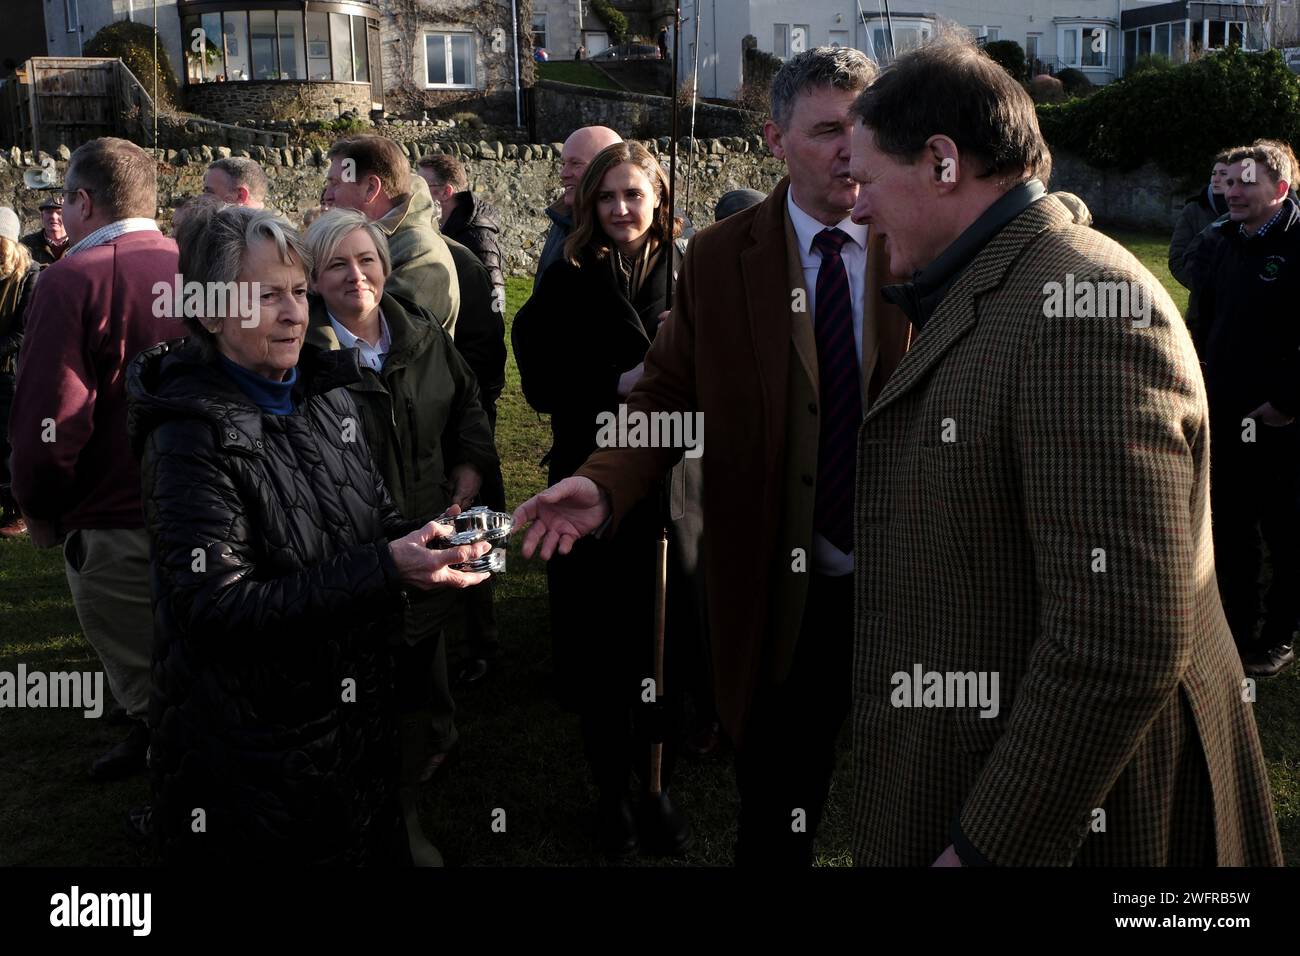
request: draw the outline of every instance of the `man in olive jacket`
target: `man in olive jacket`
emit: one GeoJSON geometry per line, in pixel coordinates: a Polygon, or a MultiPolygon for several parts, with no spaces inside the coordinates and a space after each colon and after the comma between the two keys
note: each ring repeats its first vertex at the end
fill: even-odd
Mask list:
{"type": "Polygon", "coordinates": [[[382,136],[367,135],[336,141],[328,152],[330,162],[323,199],[328,205],[357,210],[376,222],[387,238],[393,268],[386,285],[387,291],[432,314],[453,338],[461,302],[455,264],[438,227],[438,218],[426,181],[411,172],[409,161],[395,142],[382,136]]]}

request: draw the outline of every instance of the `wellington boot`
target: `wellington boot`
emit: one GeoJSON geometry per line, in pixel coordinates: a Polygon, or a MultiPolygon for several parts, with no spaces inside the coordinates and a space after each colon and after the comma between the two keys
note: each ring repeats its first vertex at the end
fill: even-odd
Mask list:
{"type": "Polygon", "coordinates": [[[439,851],[428,839],[423,831],[418,812],[419,797],[418,788],[414,786],[404,786],[399,789],[399,799],[403,813],[413,865],[417,867],[444,867],[444,861],[439,851]]]}
{"type": "Polygon", "coordinates": [[[399,727],[399,741],[401,760],[401,785],[398,791],[413,863],[417,867],[443,867],[442,855],[424,834],[419,817],[419,775],[426,759],[431,715],[427,712],[402,714],[399,727]]]}

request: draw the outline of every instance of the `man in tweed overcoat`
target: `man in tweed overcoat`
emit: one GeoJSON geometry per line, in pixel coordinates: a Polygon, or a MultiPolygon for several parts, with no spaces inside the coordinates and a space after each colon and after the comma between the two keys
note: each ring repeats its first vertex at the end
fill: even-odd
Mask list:
{"type": "Polygon", "coordinates": [[[1250,695],[1216,591],[1210,532],[1208,411],[1198,361],[1184,323],[1158,281],[1126,250],[1093,229],[1081,200],[1043,189],[1051,164],[1028,95],[995,64],[965,42],[945,41],[901,57],[856,101],[852,172],[862,185],[853,217],[883,237],[895,273],[914,273],[912,283],[886,291],[914,320],[913,346],[866,416],[859,435],[856,505],[856,641],[854,671],[854,857],[858,865],[1270,865],[1282,860],[1250,695]],[[972,701],[976,678],[999,699],[972,701]]]}

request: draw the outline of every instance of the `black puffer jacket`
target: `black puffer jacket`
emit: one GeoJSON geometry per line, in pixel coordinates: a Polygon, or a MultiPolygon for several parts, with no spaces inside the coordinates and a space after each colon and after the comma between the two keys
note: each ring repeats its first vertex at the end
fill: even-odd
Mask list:
{"type": "Polygon", "coordinates": [[[456,206],[441,230],[444,236],[452,238],[472,251],[488,271],[493,286],[503,286],[505,282],[502,267],[502,258],[498,240],[500,229],[498,212],[491,204],[468,191],[454,194],[456,206]]]}
{"type": "Polygon", "coordinates": [[[385,542],[407,531],[373,465],[347,384],[359,378],[356,351],[302,355],[293,414],[264,414],[192,343],[178,340],[144,351],[128,367],[129,425],[133,449],[142,459],[143,497],[151,545],[155,630],[150,720],[155,832],[165,862],[386,863],[400,857],[404,842],[394,798],[395,744],[388,640],[403,604],[400,581],[385,542]],[[194,833],[195,809],[204,810],[206,832],[194,833]]]}

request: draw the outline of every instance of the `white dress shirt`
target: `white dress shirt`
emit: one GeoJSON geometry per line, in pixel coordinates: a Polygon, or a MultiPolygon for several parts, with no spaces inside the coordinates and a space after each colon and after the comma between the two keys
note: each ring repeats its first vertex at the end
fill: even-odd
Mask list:
{"type": "Polygon", "coordinates": [[[327,310],[328,317],[342,348],[355,348],[359,350],[361,363],[378,373],[382,370],[386,356],[391,346],[391,338],[389,330],[381,310],[379,314],[380,335],[379,341],[373,345],[353,334],[327,310]]]}
{"type": "MultiPolygon", "coordinates": [[[[795,202],[793,188],[787,192],[787,208],[797,238],[808,298],[808,314],[815,321],[815,303],[817,276],[823,256],[813,243],[817,234],[828,228],[838,228],[848,235],[850,240],[843,244],[840,255],[846,270],[851,296],[854,336],[859,366],[861,362],[863,314],[865,292],[867,225],[855,223],[847,216],[834,227],[828,227],[803,211],[795,202]]],[[[853,572],[853,555],[841,551],[814,530],[812,563],[813,571],[830,576],[841,576],[853,572]]]]}

